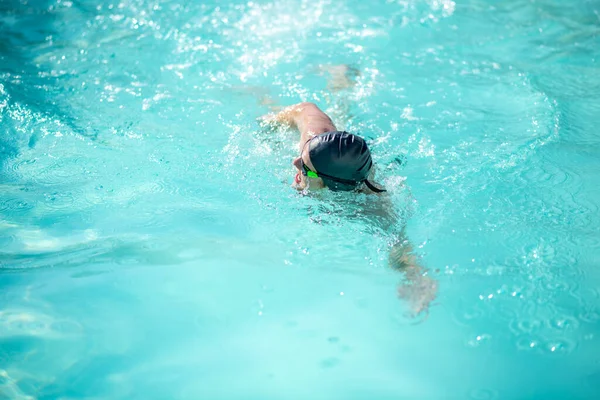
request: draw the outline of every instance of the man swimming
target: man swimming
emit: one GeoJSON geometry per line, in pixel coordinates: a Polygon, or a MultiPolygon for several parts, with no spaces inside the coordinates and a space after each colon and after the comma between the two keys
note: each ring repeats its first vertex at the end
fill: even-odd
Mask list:
{"type": "MultiPolygon", "coordinates": [[[[299,150],[300,154],[292,162],[296,170],[293,186],[299,190],[310,190],[327,188],[334,191],[355,191],[365,193],[382,195],[386,190],[373,182],[374,170],[370,151],[364,139],[351,133],[338,131],[331,118],[311,102],[304,102],[287,107],[276,113],[263,117],[263,121],[271,124],[284,125],[296,129],[300,132],[299,150]]],[[[405,280],[398,288],[398,295],[409,302],[413,317],[428,309],[430,304],[435,298],[437,293],[437,282],[427,275],[427,271],[419,265],[410,245],[402,230],[397,241],[392,247],[389,258],[390,266],[404,273],[405,280]]]]}

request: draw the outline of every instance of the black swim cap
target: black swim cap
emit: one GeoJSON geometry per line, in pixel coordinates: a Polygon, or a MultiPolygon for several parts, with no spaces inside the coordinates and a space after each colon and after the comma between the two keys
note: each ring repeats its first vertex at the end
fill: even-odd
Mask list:
{"type": "Polygon", "coordinates": [[[309,155],[316,172],[328,188],[339,191],[348,191],[356,189],[359,184],[365,182],[370,189],[376,192],[384,191],[373,186],[367,179],[373,164],[369,148],[363,138],[346,132],[337,131],[318,135],[311,139],[309,143],[309,155]]]}

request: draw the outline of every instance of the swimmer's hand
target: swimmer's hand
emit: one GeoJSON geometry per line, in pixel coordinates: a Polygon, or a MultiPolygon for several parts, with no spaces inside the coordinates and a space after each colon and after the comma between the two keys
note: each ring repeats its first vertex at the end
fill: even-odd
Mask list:
{"type": "Polygon", "coordinates": [[[261,116],[257,118],[257,121],[262,125],[269,125],[276,124],[277,122],[277,114],[275,113],[270,113],[261,116]]]}
{"type": "Polygon", "coordinates": [[[411,316],[415,317],[424,312],[428,312],[430,304],[434,301],[437,295],[438,285],[437,281],[426,275],[417,275],[409,278],[398,287],[398,296],[402,299],[408,302],[410,309],[411,316]]]}
{"type": "Polygon", "coordinates": [[[270,107],[271,112],[262,116],[257,119],[261,125],[287,125],[293,127],[297,125],[296,119],[302,111],[307,103],[300,103],[290,106],[286,107],[274,106],[270,107]]]}

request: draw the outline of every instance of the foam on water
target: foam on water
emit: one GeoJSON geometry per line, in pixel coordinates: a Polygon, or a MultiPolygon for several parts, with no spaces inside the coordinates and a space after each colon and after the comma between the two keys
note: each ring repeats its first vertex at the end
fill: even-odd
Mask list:
{"type": "Polygon", "coordinates": [[[600,309],[598,164],[598,14],[597,3],[513,0],[508,2],[427,0],[372,2],[321,0],[194,2],[132,0],[115,1],[9,0],[0,5],[0,397],[20,399],[79,398],[348,398],[554,398],[587,399],[598,395],[600,309]],[[255,119],[269,111],[267,104],[289,104],[312,100],[330,114],[338,127],[366,136],[390,196],[386,201],[343,193],[297,194],[290,186],[293,176],[292,158],[298,153],[296,132],[260,126],[255,119]],[[396,292],[401,276],[387,268],[389,250],[403,229],[441,289],[428,317],[410,318],[396,292]],[[328,81],[332,66],[346,64],[356,86],[344,90],[328,81]]]}

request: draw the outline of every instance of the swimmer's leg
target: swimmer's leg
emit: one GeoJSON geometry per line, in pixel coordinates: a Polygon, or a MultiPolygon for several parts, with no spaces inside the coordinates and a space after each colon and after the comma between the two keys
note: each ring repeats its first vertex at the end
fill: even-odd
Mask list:
{"type": "Polygon", "coordinates": [[[283,109],[283,106],[278,105],[277,101],[273,99],[268,88],[260,86],[252,86],[249,85],[245,86],[232,86],[228,89],[238,94],[247,95],[251,96],[256,99],[257,103],[262,106],[267,106],[271,112],[278,112],[283,109]]]}
{"type": "Polygon", "coordinates": [[[321,74],[327,73],[330,76],[327,80],[327,90],[332,93],[336,93],[346,89],[350,89],[357,85],[357,79],[361,74],[357,68],[346,64],[336,65],[328,64],[319,65],[319,70],[321,74]]]}
{"type": "Polygon", "coordinates": [[[350,95],[357,84],[357,80],[361,75],[361,71],[352,66],[345,64],[338,65],[328,64],[324,64],[318,66],[318,74],[327,76],[327,81],[323,96],[328,106],[328,111],[335,120],[341,122],[341,129],[344,130],[346,125],[355,118],[354,112],[352,110],[354,105],[350,95]]]}

